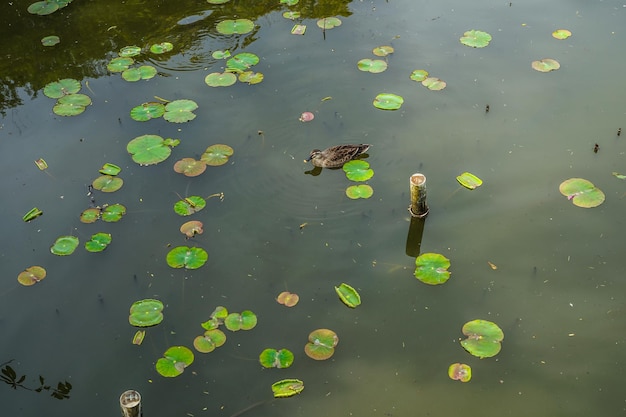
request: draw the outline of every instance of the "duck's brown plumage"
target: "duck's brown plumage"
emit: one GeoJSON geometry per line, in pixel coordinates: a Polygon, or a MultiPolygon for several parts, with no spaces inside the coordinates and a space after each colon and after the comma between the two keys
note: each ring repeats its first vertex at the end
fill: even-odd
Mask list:
{"type": "Polygon", "coordinates": [[[314,166],[324,168],[337,168],[342,166],[347,162],[354,159],[369,149],[371,145],[367,144],[344,144],[330,147],[322,151],[318,149],[312,150],[309,157],[306,161],[310,161],[314,166]]]}

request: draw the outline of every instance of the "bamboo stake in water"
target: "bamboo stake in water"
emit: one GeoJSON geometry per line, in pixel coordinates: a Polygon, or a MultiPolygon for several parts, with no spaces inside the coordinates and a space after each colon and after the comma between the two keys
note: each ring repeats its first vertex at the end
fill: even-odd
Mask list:
{"type": "Polygon", "coordinates": [[[429,210],[426,201],[426,177],[420,173],[415,173],[410,178],[410,192],[411,204],[409,208],[412,217],[424,218],[428,214],[429,210]]]}
{"type": "Polygon", "coordinates": [[[119,400],[122,414],[123,417],[142,417],[141,402],[141,396],[138,391],[132,390],[128,390],[122,393],[119,400]]]}

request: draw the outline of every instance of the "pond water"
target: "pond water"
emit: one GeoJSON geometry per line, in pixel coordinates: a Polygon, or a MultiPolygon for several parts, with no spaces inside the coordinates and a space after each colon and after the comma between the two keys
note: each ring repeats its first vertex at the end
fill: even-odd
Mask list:
{"type": "Polygon", "coordinates": [[[302,1],[291,8],[274,1],[233,0],[221,6],[198,2],[77,1],[48,16],[31,16],[26,10],[30,2],[16,1],[0,5],[3,56],[1,68],[0,179],[2,229],[0,299],[1,365],[13,368],[28,389],[70,381],[69,400],[0,383],[2,415],[116,415],[120,393],[132,388],[142,393],[144,416],[296,416],[521,415],[547,416],[622,415],[626,409],[623,387],[626,291],[624,249],[626,183],[611,173],[626,173],[625,155],[626,101],[623,82],[626,6],[620,1],[389,1],[302,1]],[[195,353],[195,362],[176,378],[161,378],[154,365],[169,346],[191,346],[218,304],[232,311],[253,310],[259,324],[251,331],[227,332],[227,343],[210,354],[195,353]],[[409,176],[417,171],[427,176],[429,214],[424,225],[420,252],[441,253],[450,259],[452,276],[445,285],[427,286],[414,278],[415,254],[407,249],[409,176]],[[350,183],[341,169],[313,172],[303,161],[312,149],[347,143],[370,143],[373,197],[354,201],[344,195],[350,183]],[[120,165],[124,186],[115,193],[94,192],[95,205],[123,203],[129,211],[119,223],[81,224],[79,214],[91,205],[88,187],[106,162],[120,165]],[[265,74],[261,84],[212,88],[203,83],[206,74],[223,71],[225,62],[211,57],[215,50],[259,55],[255,70],[265,74]],[[105,66],[126,45],[148,46],[165,40],[175,44],[172,54],[140,54],[138,62],[158,68],[158,77],[130,84],[105,66]],[[462,324],[475,319],[493,320],[505,331],[502,351],[494,358],[476,359],[460,346],[462,324]],[[139,123],[129,117],[130,108],[155,98],[196,100],[196,119],[180,125],[157,119],[139,123]],[[55,101],[42,95],[44,84],[64,78],[77,78],[93,102],[81,116],[61,117],[51,112],[55,101]],[[125,148],[130,140],[146,133],[181,139],[168,160],[148,168],[134,163],[125,148]],[[184,157],[199,157],[209,145],[227,143],[235,151],[229,162],[192,179],[173,172],[173,163],[184,157]],[[147,330],[142,346],[130,343],[136,330],[127,323],[131,303],[151,297],[164,302],[164,322],[147,330]],[[573,176],[588,179],[606,194],[606,202],[592,210],[576,207],[559,193],[559,183],[573,176]],[[182,196],[224,194],[207,200],[207,207],[189,218],[204,222],[204,233],[188,241],[178,230],[185,220],[171,209],[182,196]],[[319,328],[333,329],[340,339],[333,358],[315,362],[303,354],[309,332],[319,328]],[[200,246],[209,253],[209,261],[198,270],[171,269],[164,260],[171,247],[200,246]],[[257,355],[267,347],[291,349],[296,360],[289,369],[262,369],[257,355]],[[372,74],[359,71],[356,64],[380,45],[393,45],[386,72],[372,74]],[[230,17],[253,19],[256,29],[248,35],[220,35],[214,25],[230,17]],[[292,398],[272,399],[271,383],[286,378],[302,379],[305,390],[292,398]],[[71,257],[52,256],[49,246],[61,235],[76,235],[82,243],[71,257]],[[443,91],[430,91],[408,78],[414,69],[424,69],[448,83],[443,91]],[[333,287],[344,282],[359,290],[363,304],[352,310],[340,302],[333,287]],[[458,40],[469,29],[485,30],[494,37],[488,47],[474,50],[458,40]],[[48,277],[30,288],[18,284],[17,274],[33,264],[45,267],[48,277]],[[405,102],[398,111],[381,111],[371,104],[382,91],[402,95],[405,102]],[[102,253],[85,252],[83,245],[95,232],[110,232],[114,242],[102,253]],[[450,380],[447,367],[456,361],[472,365],[473,377],[469,384],[450,380]],[[454,178],[467,170],[485,182],[473,192],[461,187],[454,178]],[[555,58],[562,68],[548,74],[532,70],[532,60],[555,58]],[[298,305],[289,309],[274,301],[286,289],[301,296],[298,305]],[[341,18],[342,26],[322,32],[315,21],[332,15],[341,18]],[[62,42],[54,47],[42,47],[39,39],[56,33],[62,42]],[[21,217],[34,206],[45,214],[26,224],[21,217]],[[560,28],[571,30],[573,37],[557,41],[550,34],[560,28]],[[301,11],[303,17],[294,22],[281,16],[287,10],[301,11]],[[303,37],[289,33],[295,23],[308,26],[303,37]],[[312,111],[316,119],[305,124],[297,120],[303,111],[312,111]],[[50,167],[42,173],[32,162],[43,157],[50,167]]]}

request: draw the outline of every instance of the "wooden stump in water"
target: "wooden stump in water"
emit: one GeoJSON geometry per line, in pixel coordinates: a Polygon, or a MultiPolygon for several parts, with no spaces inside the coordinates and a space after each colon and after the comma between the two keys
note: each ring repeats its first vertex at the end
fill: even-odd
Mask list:
{"type": "Polygon", "coordinates": [[[119,400],[122,414],[123,417],[142,417],[141,402],[141,396],[138,391],[132,390],[128,390],[122,393],[119,400]]]}

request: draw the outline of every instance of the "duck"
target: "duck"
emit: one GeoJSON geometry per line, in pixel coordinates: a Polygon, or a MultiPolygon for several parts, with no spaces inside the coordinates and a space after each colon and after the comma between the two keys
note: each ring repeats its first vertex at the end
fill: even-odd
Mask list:
{"type": "Polygon", "coordinates": [[[367,151],[372,146],[369,144],[345,144],[341,145],[333,146],[323,150],[315,149],[310,152],[310,156],[304,161],[307,162],[311,161],[313,166],[323,168],[338,168],[343,166],[347,162],[356,158],[367,151]]]}

